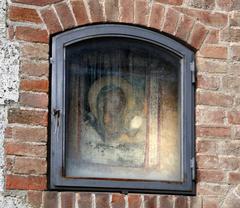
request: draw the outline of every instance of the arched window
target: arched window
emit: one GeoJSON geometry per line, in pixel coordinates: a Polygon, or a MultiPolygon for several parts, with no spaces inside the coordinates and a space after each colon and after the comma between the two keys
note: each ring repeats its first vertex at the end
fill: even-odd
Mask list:
{"type": "Polygon", "coordinates": [[[84,190],[105,190],[121,192],[190,193],[194,193],[194,88],[194,52],[172,39],[156,32],[134,26],[115,24],[102,24],[83,27],[62,33],[53,37],[52,48],[51,129],[51,141],[50,188],[55,189],[84,190]]]}

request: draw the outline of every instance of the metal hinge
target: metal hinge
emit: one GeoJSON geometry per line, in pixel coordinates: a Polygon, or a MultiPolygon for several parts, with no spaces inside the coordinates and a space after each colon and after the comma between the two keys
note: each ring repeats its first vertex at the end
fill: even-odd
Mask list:
{"type": "Polygon", "coordinates": [[[195,64],[193,60],[190,64],[191,75],[192,79],[192,83],[195,83],[196,79],[195,68],[195,64]]]}
{"type": "Polygon", "coordinates": [[[195,180],[196,176],[196,169],[195,171],[196,167],[195,168],[196,165],[195,158],[194,157],[190,160],[190,164],[192,175],[192,180],[195,180]]]}
{"type": "Polygon", "coordinates": [[[54,61],[53,57],[50,57],[50,64],[53,64],[54,62],[54,61]]]}

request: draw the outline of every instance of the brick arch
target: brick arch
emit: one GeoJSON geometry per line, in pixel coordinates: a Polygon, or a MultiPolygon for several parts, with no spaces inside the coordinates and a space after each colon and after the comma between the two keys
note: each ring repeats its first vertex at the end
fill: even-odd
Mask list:
{"type": "Polygon", "coordinates": [[[168,7],[166,5],[155,2],[151,4],[147,3],[147,0],[127,1],[129,0],[105,0],[104,5],[98,0],[85,0],[87,1],[79,0],[73,0],[68,3],[64,1],[58,2],[49,6],[39,9],[39,13],[43,22],[45,23],[47,29],[48,35],[50,35],[76,27],[88,24],[108,22],[134,24],[154,29],[172,36],[186,43],[196,49],[199,49],[202,45],[209,32],[208,28],[201,22],[190,16],[191,15],[181,11],[179,9],[172,6],[168,7]]]}

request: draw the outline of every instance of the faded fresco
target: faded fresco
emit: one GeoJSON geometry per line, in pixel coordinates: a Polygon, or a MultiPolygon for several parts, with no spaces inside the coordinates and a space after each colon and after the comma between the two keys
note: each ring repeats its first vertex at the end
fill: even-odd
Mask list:
{"type": "MultiPolygon", "coordinates": [[[[130,41],[130,43],[124,46],[124,44],[115,50],[110,51],[105,48],[101,49],[98,45],[93,44],[93,49],[91,52],[91,47],[86,50],[83,56],[76,61],[70,58],[69,69],[67,76],[68,83],[67,88],[70,99],[68,100],[66,150],[67,157],[66,162],[66,175],[73,177],[108,178],[124,179],[163,180],[173,180],[177,181],[181,180],[181,175],[179,117],[179,104],[178,96],[179,90],[178,75],[176,63],[171,63],[171,58],[163,63],[157,53],[154,57],[148,57],[148,51],[144,47],[130,41]],[[129,48],[134,43],[133,49],[129,48]],[[94,50],[96,46],[98,51],[94,50]]],[[[72,50],[71,55],[82,52],[72,50]]]]}

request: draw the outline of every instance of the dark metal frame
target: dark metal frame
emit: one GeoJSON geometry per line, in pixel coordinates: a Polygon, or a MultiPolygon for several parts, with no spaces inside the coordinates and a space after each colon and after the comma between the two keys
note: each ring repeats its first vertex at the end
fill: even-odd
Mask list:
{"type": "Polygon", "coordinates": [[[194,107],[195,75],[194,53],[188,48],[176,41],[159,33],[139,27],[120,24],[98,24],[79,28],[56,35],[52,40],[52,56],[51,61],[52,65],[51,100],[51,126],[50,159],[50,166],[49,189],[54,190],[104,191],[128,193],[128,192],[137,193],[157,193],[182,194],[195,195],[195,173],[194,140],[195,136],[194,123],[194,107]],[[152,43],[164,48],[179,56],[181,59],[181,121],[182,157],[183,181],[182,183],[158,181],[145,181],[111,180],[101,179],[69,178],[64,177],[64,173],[65,115],[65,100],[67,99],[65,95],[65,87],[66,83],[64,61],[65,63],[65,46],[96,37],[126,37],[140,40],[152,43]]]}

